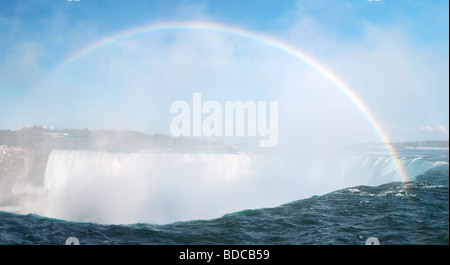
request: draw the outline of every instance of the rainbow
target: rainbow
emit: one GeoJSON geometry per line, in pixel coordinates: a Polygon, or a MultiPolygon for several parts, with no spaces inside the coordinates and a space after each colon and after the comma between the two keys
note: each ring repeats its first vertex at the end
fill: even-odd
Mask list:
{"type": "Polygon", "coordinates": [[[313,68],[332,83],[336,88],[340,89],[363,114],[386,147],[394,162],[397,170],[401,177],[403,183],[409,182],[409,177],[405,169],[396,149],[391,143],[389,136],[375,116],[360,97],[352,90],[350,86],[324,65],[315,59],[292,46],[280,40],[274,38],[270,36],[231,26],[220,24],[213,22],[195,21],[193,22],[167,22],[150,24],[130,29],[104,37],[88,45],[68,56],[65,60],[40,82],[37,87],[39,87],[43,84],[51,77],[55,75],[64,68],[75,62],[82,57],[104,46],[119,42],[129,38],[151,33],[166,31],[195,31],[212,32],[232,35],[252,40],[281,51],[305,63],[309,66],[313,68]]]}

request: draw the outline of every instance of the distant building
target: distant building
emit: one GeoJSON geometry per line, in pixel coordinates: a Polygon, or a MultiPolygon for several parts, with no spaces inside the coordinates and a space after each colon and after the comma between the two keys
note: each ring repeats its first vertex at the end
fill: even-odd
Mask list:
{"type": "Polygon", "coordinates": [[[41,127],[46,130],[54,131],[54,125],[42,125],[41,127]]]}

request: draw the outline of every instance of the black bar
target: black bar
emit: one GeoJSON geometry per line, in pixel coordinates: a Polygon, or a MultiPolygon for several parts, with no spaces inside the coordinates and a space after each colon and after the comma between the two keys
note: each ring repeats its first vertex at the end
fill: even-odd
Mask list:
{"type": "Polygon", "coordinates": [[[377,263],[381,264],[399,262],[417,262],[417,258],[424,258],[428,263],[439,262],[448,255],[449,246],[385,246],[381,245],[375,246],[317,246],[239,245],[226,245],[220,246],[198,245],[118,246],[88,246],[84,245],[74,246],[0,246],[0,253],[4,259],[9,257],[22,262],[59,261],[63,263],[70,262],[74,264],[105,264],[109,262],[132,264],[320,264],[331,262],[335,264],[343,263],[372,264],[377,263]]]}

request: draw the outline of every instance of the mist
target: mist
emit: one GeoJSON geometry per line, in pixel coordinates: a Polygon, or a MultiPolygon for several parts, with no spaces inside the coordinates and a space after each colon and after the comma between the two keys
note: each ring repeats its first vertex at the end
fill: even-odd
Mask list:
{"type": "MultiPolygon", "coordinates": [[[[380,143],[380,139],[370,122],[351,100],[331,82],[310,66],[281,50],[248,38],[211,31],[178,30],[152,32],[110,43],[92,51],[70,63],[46,72],[34,71],[44,55],[52,53],[43,43],[29,42],[16,46],[26,48],[24,53],[13,53],[4,68],[19,79],[17,69],[22,68],[43,76],[19,96],[15,104],[9,102],[8,113],[2,113],[1,127],[20,128],[25,125],[52,125],[56,130],[75,129],[118,131],[133,131],[150,135],[171,135],[170,126],[175,114],[170,112],[171,104],[180,100],[193,105],[193,95],[201,92],[202,102],[211,101],[222,103],[229,101],[278,102],[277,146],[265,148],[257,145],[259,138],[253,136],[188,137],[189,148],[176,149],[174,145],[158,146],[135,145],[127,138],[96,137],[89,145],[61,146],[42,145],[38,148],[46,151],[39,161],[39,173],[22,173],[20,180],[14,184],[9,177],[1,205],[11,202],[23,213],[31,212],[68,220],[107,223],[161,223],[214,218],[240,210],[274,206],[356,185],[376,185],[401,179],[390,156],[381,142],[381,148],[357,158],[350,150],[355,144],[380,143]],[[202,148],[218,145],[221,149],[202,148]]],[[[428,137],[432,131],[437,139],[448,139],[448,114],[441,114],[448,109],[448,100],[438,106],[433,104],[448,93],[448,60],[431,48],[415,44],[401,26],[363,24],[359,35],[343,38],[311,16],[301,14],[293,18],[286,15],[289,22],[285,29],[268,33],[317,59],[344,80],[376,116],[393,140],[409,140],[428,137]]],[[[78,43],[88,43],[95,37],[95,29],[85,26],[72,29],[78,43]]],[[[194,11],[196,18],[210,19],[204,5],[180,7],[176,12],[194,11]]],[[[413,163],[409,172],[414,177],[432,165],[413,163]]],[[[22,159],[29,150],[9,150],[22,159]]]]}
{"type": "MultiPolygon", "coordinates": [[[[227,101],[278,101],[278,140],[276,146],[267,148],[257,146],[258,137],[187,137],[210,143],[220,141],[232,148],[231,154],[215,153],[178,153],[174,150],[147,153],[135,146],[124,153],[119,150],[94,150],[81,146],[75,150],[53,150],[49,155],[41,190],[37,198],[21,201],[21,211],[70,220],[106,223],[134,223],[139,222],[166,223],[196,219],[209,219],[240,210],[275,206],[314,195],[319,195],[353,184],[369,184],[367,179],[356,180],[336,173],[339,165],[329,161],[339,161],[339,156],[332,155],[337,149],[356,143],[378,141],[377,135],[358,108],[334,85],[307,65],[281,51],[247,39],[217,33],[187,32],[160,32],[126,40],[103,47],[62,68],[57,74],[31,92],[13,118],[23,122],[50,123],[57,128],[100,130],[128,130],[154,134],[170,135],[170,122],[176,115],[170,112],[170,105],[179,99],[193,105],[193,93],[201,93],[203,101],[215,101],[223,104],[227,101]]],[[[96,149],[112,143],[110,138],[96,138],[93,145],[96,149]]],[[[113,142],[121,142],[120,137],[113,142]]]]}

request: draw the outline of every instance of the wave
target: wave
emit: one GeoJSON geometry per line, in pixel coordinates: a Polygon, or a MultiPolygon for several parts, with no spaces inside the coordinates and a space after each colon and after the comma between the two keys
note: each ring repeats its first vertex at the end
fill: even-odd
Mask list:
{"type": "Polygon", "coordinates": [[[433,167],[444,166],[448,166],[449,164],[449,162],[447,161],[437,161],[433,163],[433,167]]]}

